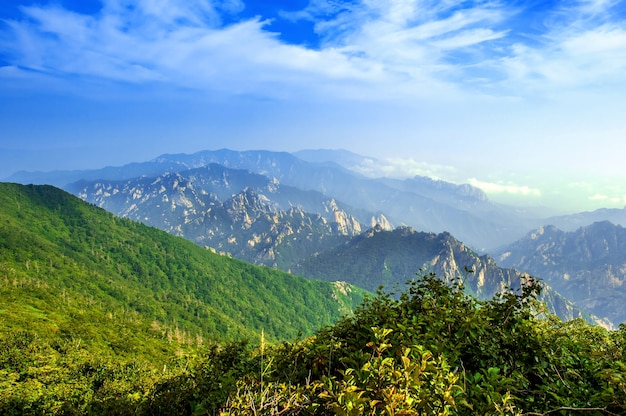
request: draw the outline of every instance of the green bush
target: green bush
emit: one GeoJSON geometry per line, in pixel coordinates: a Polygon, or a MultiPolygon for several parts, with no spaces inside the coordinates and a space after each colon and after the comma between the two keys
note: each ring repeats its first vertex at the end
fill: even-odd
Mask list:
{"type": "Polygon", "coordinates": [[[144,356],[106,354],[106,350],[87,350],[79,339],[61,338],[50,341],[30,331],[16,331],[0,339],[0,414],[84,415],[97,414],[139,415],[362,415],[609,415],[626,414],[626,325],[613,332],[577,319],[566,323],[547,313],[536,299],[540,286],[529,278],[520,293],[508,290],[488,301],[478,301],[465,293],[461,282],[446,283],[430,274],[411,282],[407,291],[398,297],[381,292],[366,299],[354,314],[318,331],[313,336],[273,345],[265,344],[262,332],[257,347],[242,340],[212,345],[175,357],[161,369],[144,356]]]}
{"type": "Polygon", "coordinates": [[[244,414],[252,409],[264,409],[256,414],[428,415],[525,414],[529,415],[585,413],[590,414],[623,414],[626,410],[626,379],[624,353],[625,327],[613,332],[577,320],[565,322],[547,314],[536,298],[541,286],[529,277],[521,292],[505,291],[489,301],[479,301],[465,294],[461,282],[448,284],[429,274],[410,283],[409,290],[398,298],[382,293],[366,300],[353,316],[345,318],[335,325],[321,330],[313,337],[290,344],[284,343],[273,348],[267,353],[264,379],[249,373],[240,383],[223,409],[226,414],[244,414]]]}

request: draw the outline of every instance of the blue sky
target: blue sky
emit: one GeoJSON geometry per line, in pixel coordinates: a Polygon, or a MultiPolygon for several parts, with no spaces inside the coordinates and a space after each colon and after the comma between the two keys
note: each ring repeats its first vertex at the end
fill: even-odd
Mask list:
{"type": "Polygon", "coordinates": [[[626,205],[626,26],[626,2],[606,0],[565,1],[297,0],[292,1],[196,0],[55,0],[0,2],[0,179],[18,170],[88,169],[151,159],[163,153],[185,153],[218,148],[294,151],[311,148],[341,148],[377,158],[383,162],[362,167],[365,174],[402,176],[425,175],[458,183],[471,183],[484,189],[493,200],[525,205],[546,205],[568,212],[626,205]]]}

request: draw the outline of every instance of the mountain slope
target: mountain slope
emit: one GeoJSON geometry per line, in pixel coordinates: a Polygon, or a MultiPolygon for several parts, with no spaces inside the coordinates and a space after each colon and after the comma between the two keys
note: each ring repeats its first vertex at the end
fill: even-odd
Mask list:
{"type": "MultiPolygon", "coordinates": [[[[24,324],[24,316],[28,316],[58,332],[60,324],[69,331],[86,326],[74,324],[94,308],[114,316],[122,316],[126,320],[148,323],[164,336],[175,332],[179,337],[213,339],[258,338],[263,330],[269,339],[284,339],[300,333],[311,333],[321,326],[331,323],[360,302],[363,292],[350,286],[302,279],[283,272],[256,266],[215,254],[190,242],[145,225],[118,218],[65,192],[50,186],[28,186],[0,183],[0,277],[3,281],[0,308],[1,321],[5,328],[18,328],[24,324]],[[64,308],[65,299],[82,304],[77,313],[68,317],[64,308]]],[[[88,328],[84,338],[94,337],[93,328],[88,328]]]]}
{"type": "Polygon", "coordinates": [[[507,267],[513,267],[532,274],[543,279],[565,296],[596,315],[607,318],[616,323],[626,322],[626,305],[623,301],[626,297],[626,229],[604,220],[568,233],[553,226],[540,227],[519,241],[504,248],[494,255],[499,263],[507,267]]]}
{"type": "MultiPolygon", "coordinates": [[[[522,274],[515,270],[498,267],[493,259],[487,255],[479,256],[448,233],[435,234],[415,231],[407,226],[391,231],[374,228],[340,246],[305,260],[293,269],[294,273],[301,274],[309,277],[332,280],[339,279],[374,292],[381,285],[387,290],[402,290],[406,281],[415,278],[416,273],[421,272],[425,273],[432,272],[438,277],[445,280],[459,278],[464,281],[466,289],[480,299],[489,299],[507,289],[520,290],[526,280],[522,274]]],[[[587,319],[593,320],[589,315],[568,301],[548,285],[543,283],[544,289],[540,300],[545,301],[550,311],[566,320],[583,316],[587,319]]]]}

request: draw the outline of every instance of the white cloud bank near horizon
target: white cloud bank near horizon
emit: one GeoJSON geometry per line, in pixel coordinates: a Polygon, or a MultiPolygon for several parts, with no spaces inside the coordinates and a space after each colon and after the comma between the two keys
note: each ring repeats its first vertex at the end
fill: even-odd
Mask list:
{"type": "MultiPolygon", "coordinates": [[[[597,184],[563,200],[572,207],[617,206],[626,194],[626,170],[623,166],[626,96],[626,1],[586,0],[563,2],[391,0],[311,0],[299,9],[277,10],[271,17],[247,12],[256,3],[242,0],[105,0],[90,13],[80,12],[67,0],[58,2],[23,2],[10,17],[0,16],[0,121],[5,126],[0,145],[6,155],[50,149],[52,154],[62,154],[62,149],[84,149],[57,163],[98,163],[95,154],[108,155],[105,165],[146,159],[146,148],[157,154],[223,147],[238,149],[262,148],[291,151],[314,147],[343,148],[390,161],[381,169],[392,175],[420,174],[460,183],[472,180],[490,195],[516,195],[542,204],[549,195],[563,195],[568,183],[586,181],[597,184]],[[276,21],[284,23],[281,30],[303,31],[297,43],[276,30],[276,21]],[[117,159],[115,146],[126,145],[126,160],[117,159]]],[[[6,166],[32,170],[35,161],[7,156],[6,166]]]]}

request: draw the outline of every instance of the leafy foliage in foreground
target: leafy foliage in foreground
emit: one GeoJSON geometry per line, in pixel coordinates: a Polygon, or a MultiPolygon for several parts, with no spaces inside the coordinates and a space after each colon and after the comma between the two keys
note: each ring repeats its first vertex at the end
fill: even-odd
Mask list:
{"type": "Polygon", "coordinates": [[[261,354],[268,363],[262,368],[263,380],[260,375],[239,385],[239,389],[226,405],[226,413],[245,414],[247,409],[266,407],[266,414],[290,413],[294,414],[457,415],[498,414],[568,414],[585,410],[585,414],[624,414],[626,410],[626,372],[625,357],[626,327],[613,331],[590,325],[580,319],[566,322],[545,313],[535,299],[541,286],[530,278],[520,293],[506,292],[489,301],[479,301],[463,293],[462,284],[447,285],[430,274],[411,283],[409,290],[398,299],[382,294],[367,300],[354,315],[318,332],[315,337],[301,342],[277,346],[269,353],[261,354]]]}
{"type": "Polygon", "coordinates": [[[534,299],[538,285],[531,279],[520,293],[507,292],[489,301],[478,301],[464,293],[461,284],[448,285],[431,274],[412,282],[408,291],[398,298],[382,293],[365,301],[355,314],[305,339],[271,345],[265,344],[263,337],[257,347],[241,341],[214,345],[170,371],[161,372],[144,365],[113,357],[107,361],[83,355],[76,346],[48,347],[48,352],[26,337],[1,343],[0,411],[6,414],[114,414],[249,415],[493,415],[532,415],[565,414],[613,415],[626,413],[626,369],[625,358],[626,328],[610,331],[578,320],[563,322],[545,313],[534,299]]]}

